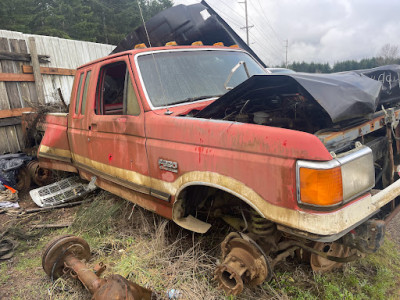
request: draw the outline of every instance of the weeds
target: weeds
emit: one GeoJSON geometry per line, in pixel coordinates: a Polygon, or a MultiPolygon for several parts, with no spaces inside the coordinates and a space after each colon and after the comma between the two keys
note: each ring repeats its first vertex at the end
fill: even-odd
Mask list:
{"type": "Polygon", "coordinates": [[[0,288],[9,281],[11,267],[21,276],[28,274],[33,277],[26,286],[21,286],[14,294],[16,299],[61,299],[70,300],[91,298],[89,294],[78,281],[66,278],[59,278],[52,284],[40,267],[40,256],[43,246],[52,236],[66,233],[79,235],[87,240],[92,250],[92,258],[88,265],[104,262],[108,267],[103,275],[119,274],[153,291],[157,299],[167,299],[167,291],[173,289],[180,291],[181,299],[281,299],[397,299],[399,294],[398,286],[400,270],[400,260],[396,246],[387,240],[384,245],[377,253],[353,263],[345,265],[343,269],[322,275],[314,274],[309,265],[300,265],[294,259],[283,262],[277,266],[273,280],[258,287],[246,288],[241,296],[226,296],[224,292],[216,288],[216,284],[213,280],[213,275],[220,253],[219,244],[225,236],[226,228],[220,227],[204,235],[194,234],[178,227],[173,223],[106,192],[100,192],[91,204],[84,204],[77,213],[73,225],[68,229],[59,230],[49,235],[50,231],[42,232],[43,236],[39,239],[22,242],[17,255],[18,259],[12,267],[7,264],[0,264],[0,288]]]}
{"type": "Polygon", "coordinates": [[[117,218],[117,214],[120,210],[124,203],[123,203],[122,199],[117,199],[112,195],[106,192],[102,191],[97,196],[90,204],[89,206],[85,206],[79,210],[75,219],[72,225],[72,228],[75,233],[88,236],[93,235],[98,236],[106,234],[114,224],[114,220],[117,218]]]}

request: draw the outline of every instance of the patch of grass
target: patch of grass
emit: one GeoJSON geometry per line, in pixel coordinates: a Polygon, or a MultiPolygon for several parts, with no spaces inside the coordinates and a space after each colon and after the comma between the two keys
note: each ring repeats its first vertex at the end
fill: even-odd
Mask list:
{"type": "Polygon", "coordinates": [[[27,253],[23,253],[25,252],[19,254],[19,259],[16,267],[14,268],[19,271],[24,271],[31,270],[37,267],[41,267],[41,257],[36,255],[36,256],[27,255],[27,253]]]}
{"type": "Polygon", "coordinates": [[[253,299],[329,299],[398,299],[399,292],[398,287],[400,268],[400,260],[396,246],[388,240],[378,252],[358,261],[345,265],[343,269],[320,275],[313,273],[309,265],[299,265],[297,261],[291,260],[278,264],[273,280],[258,287],[246,287],[240,296],[226,296],[224,292],[218,289],[213,274],[220,255],[220,242],[226,234],[220,227],[204,235],[194,234],[179,228],[173,223],[135,206],[124,200],[105,192],[101,192],[92,203],[81,207],[71,228],[54,231],[42,231],[42,237],[21,242],[13,265],[0,263],[0,285],[19,277],[26,277],[26,285],[18,285],[12,295],[16,299],[63,299],[67,300],[90,299],[90,295],[77,280],[61,278],[52,283],[41,269],[41,255],[44,245],[56,235],[69,233],[83,237],[91,245],[92,257],[88,264],[90,269],[96,263],[102,262],[108,266],[103,277],[113,274],[119,274],[153,291],[156,295],[156,299],[167,299],[167,291],[171,289],[179,290],[183,299],[225,299],[230,300],[253,299]],[[9,274],[10,268],[14,269],[11,280],[9,274]]]}
{"type": "Polygon", "coordinates": [[[121,208],[126,202],[123,200],[114,196],[102,190],[95,198],[89,206],[84,206],[79,210],[71,228],[73,232],[89,239],[93,236],[98,236],[106,234],[115,223],[115,220],[121,208]]]}
{"type": "Polygon", "coordinates": [[[5,262],[0,264],[0,285],[4,284],[5,283],[6,283],[10,276],[9,276],[8,272],[8,268],[6,263],[5,262]]]}
{"type": "MultiPolygon", "coordinates": [[[[368,255],[364,258],[352,263],[347,264],[341,269],[323,274],[315,274],[307,266],[303,270],[309,269],[309,273],[297,272],[302,269],[297,267],[295,271],[276,273],[277,280],[273,279],[269,286],[284,295],[286,295],[291,299],[325,299],[329,300],[340,299],[397,299],[399,294],[398,286],[400,270],[400,258],[395,244],[389,240],[386,240],[382,248],[375,254],[368,255]]],[[[263,288],[267,288],[266,283],[263,288]]]]}

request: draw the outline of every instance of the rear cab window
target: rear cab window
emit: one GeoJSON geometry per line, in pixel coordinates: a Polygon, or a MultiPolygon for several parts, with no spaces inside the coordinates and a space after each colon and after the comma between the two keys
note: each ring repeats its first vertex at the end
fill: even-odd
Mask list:
{"type": "Polygon", "coordinates": [[[83,115],[85,114],[87,98],[88,89],[90,81],[91,74],[92,70],[87,70],[82,72],[79,76],[79,81],[77,91],[75,98],[76,98],[75,103],[75,116],[83,115]]]}

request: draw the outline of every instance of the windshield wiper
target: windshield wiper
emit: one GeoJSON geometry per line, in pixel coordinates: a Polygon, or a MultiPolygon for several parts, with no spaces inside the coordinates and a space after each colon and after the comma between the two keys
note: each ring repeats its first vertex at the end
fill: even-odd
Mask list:
{"type": "Polygon", "coordinates": [[[232,69],[230,73],[227,78],[227,79],[224,84],[225,89],[227,90],[231,90],[234,88],[232,87],[228,87],[227,85],[231,79],[233,75],[238,69],[241,65],[243,65],[246,73],[247,77],[250,78],[250,74],[248,69],[247,66],[246,62],[242,61],[239,61],[232,69]]]}
{"type": "Polygon", "coordinates": [[[222,96],[222,94],[220,95],[207,95],[195,97],[189,97],[185,99],[170,103],[167,104],[169,105],[173,105],[188,102],[193,102],[198,100],[202,100],[204,99],[218,97],[222,96]]]}

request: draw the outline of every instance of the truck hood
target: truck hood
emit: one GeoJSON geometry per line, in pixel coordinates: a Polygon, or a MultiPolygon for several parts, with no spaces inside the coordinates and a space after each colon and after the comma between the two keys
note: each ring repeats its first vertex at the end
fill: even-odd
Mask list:
{"type": "Polygon", "coordinates": [[[323,74],[317,74],[299,73],[284,75],[257,75],[253,76],[222,96],[197,114],[196,117],[203,118],[224,118],[227,108],[235,106],[239,106],[249,100],[262,98],[269,99],[273,95],[296,94],[300,95],[310,102],[324,114],[329,118],[332,123],[337,123],[348,120],[358,118],[363,118],[369,114],[374,113],[379,102],[382,87],[382,83],[372,79],[364,75],[353,72],[345,72],[347,73],[323,74]]]}
{"type": "MultiPolygon", "coordinates": [[[[204,0],[200,3],[191,5],[180,5],[174,6],[159,13],[150,19],[145,23],[147,31],[152,47],[163,46],[168,42],[172,41],[176,41],[178,45],[191,45],[193,42],[200,41],[205,45],[213,45],[214,43],[221,42],[226,46],[237,45],[248,52],[262,65],[266,67],[262,61],[256,54],[235,32],[204,0]]],[[[112,54],[132,49],[137,44],[145,43],[149,47],[147,35],[144,26],[140,26],[124,38],[111,53],[112,54]]]]}

